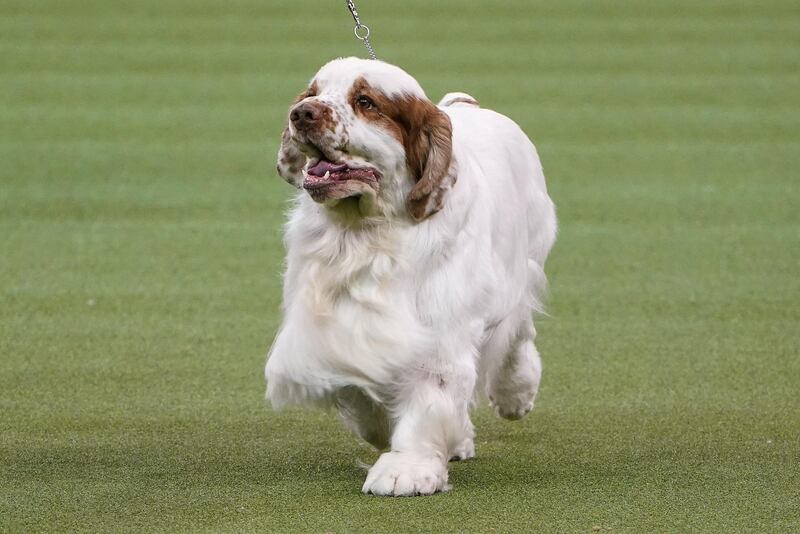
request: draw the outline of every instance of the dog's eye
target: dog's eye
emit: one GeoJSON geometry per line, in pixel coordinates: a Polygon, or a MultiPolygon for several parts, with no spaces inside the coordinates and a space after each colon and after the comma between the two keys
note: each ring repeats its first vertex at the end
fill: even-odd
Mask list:
{"type": "Polygon", "coordinates": [[[375,108],[374,102],[368,97],[364,95],[360,95],[356,101],[357,105],[363,109],[371,109],[375,108]]]}

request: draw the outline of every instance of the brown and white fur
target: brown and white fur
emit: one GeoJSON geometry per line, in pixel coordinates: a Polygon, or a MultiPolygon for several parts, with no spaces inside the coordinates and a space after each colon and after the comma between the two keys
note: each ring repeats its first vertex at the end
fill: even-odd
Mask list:
{"type": "Polygon", "coordinates": [[[474,98],[460,92],[446,95],[438,107],[429,101],[419,84],[402,69],[380,61],[345,58],[324,65],[292,106],[278,158],[278,173],[298,190],[286,229],[287,262],[283,298],[283,319],[266,364],[267,395],[273,405],[306,404],[337,407],[347,427],[384,452],[370,469],[362,491],[380,495],[419,495],[447,489],[447,460],[474,457],[473,430],[469,410],[477,391],[484,391],[500,416],[518,420],[532,409],[542,373],[532,316],[539,309],[545,286],[544,263],[556,237],[556,219],[536,150],[518,126],[505,116],[479,107],[474,98]]]}

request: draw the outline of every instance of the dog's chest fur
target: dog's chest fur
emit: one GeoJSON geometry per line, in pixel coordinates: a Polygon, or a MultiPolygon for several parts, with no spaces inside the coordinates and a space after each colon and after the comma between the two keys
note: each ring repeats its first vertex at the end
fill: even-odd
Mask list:
{"type": "Polygon", "coordinates": [[[404,233],[396,226],[351,229],[300,216],[291,222],[287,231],[287,242],[292,243],[289,249],[285,301],[289,313],[305,323],[313,334],[308,341],[313,352],[318,353],[320,360],[345,373],[362,376],[367,382],[378,383],[390,381],[397,367],[401,367],[427,349],[430,335],[420,323],[416,310],[416,297],[408,278],[412,273],[409,263],[402,253],[406,250],[404,233]]]}
{"type": "Polygon", "coordinates": [[[352,305],[375,309],[387,303],[387,298],[400,274],[399,250],[400,246],[399,239],[383,229],[357,230],[329,227],[315,229],[314,234],[323,234],[313,243],[308,243],[308,247],[301,245],[304,250],[298,254],[299,266],[298,280],[304,301],[313,315],[323,317],[335,312],[339,305],[352,305]]]}

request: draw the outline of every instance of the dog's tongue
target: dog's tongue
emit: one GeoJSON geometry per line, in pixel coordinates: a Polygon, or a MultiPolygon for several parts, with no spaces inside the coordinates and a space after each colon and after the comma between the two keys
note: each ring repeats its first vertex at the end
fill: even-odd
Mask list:
{"type": "Polygon", "coordinates": [[[336,164],[324,159],[322,159],[307,170],[307,174],[315,176],[320,177],[324,176],[327,171],[333,173],[342,171],[347,169],[347,165],[342,163],[343,164],[336,164]]]}

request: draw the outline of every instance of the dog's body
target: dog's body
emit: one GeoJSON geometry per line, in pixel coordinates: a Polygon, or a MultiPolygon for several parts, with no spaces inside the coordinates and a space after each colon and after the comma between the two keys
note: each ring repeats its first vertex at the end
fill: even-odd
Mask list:
{"type": "Polygon", "coordinates": [[[541,373],[532,320],[545,288],[544,263],[556,236],[556,218],[536,151],[521,129],[505,116],[480,108],[469,95],[450,94],[435,108],[412,78],[397,68],[380,62],[347,58],[326,64],[293,108],[279,159],[279,171],[287,180],[307,190],[299,193],[286,230],[287,264],[284,292],[284,319],[267,363],[268,396],[273,405],[300,404],[335,405],[354,432],[380,449],[389,448],[370,470],[363,491],[389,495],[429,494],[446,488],[448,459],[474,456],[473,431],[468,411],[479,384],[502,417],[518,419],[532,409],[541,373]]]}

